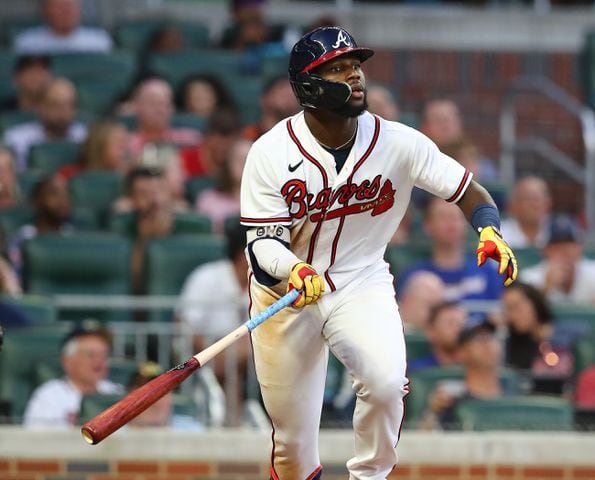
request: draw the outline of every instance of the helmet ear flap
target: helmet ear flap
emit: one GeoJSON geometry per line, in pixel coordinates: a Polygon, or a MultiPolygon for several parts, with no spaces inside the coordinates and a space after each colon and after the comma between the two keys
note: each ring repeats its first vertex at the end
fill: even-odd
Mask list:
{"type": "Polygon", "coordinates": [[[351,94],[351,87],[346,83],[326,80],[316,75],[305,73],[300,73],[295,75],[294,79],[290,80],[293,90],[301,106],[310,108],[321,109],[335,109],[340,107],[346,103],[351,94]]]}

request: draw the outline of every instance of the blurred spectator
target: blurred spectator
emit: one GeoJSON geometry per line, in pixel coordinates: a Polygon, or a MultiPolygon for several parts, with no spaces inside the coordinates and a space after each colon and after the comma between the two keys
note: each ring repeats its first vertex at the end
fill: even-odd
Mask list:
{"type": "Polygon", "coordinates": [[[595,305],[595,261],[583,256],[583,233],[577,223],[568,216],[559,215],[553,218],[551,224],[548,243],[543,250],[544,260],[538,264],[520,271],[520,279],[536,287],[552,302],[564,302],[581,303],[595,305]]]}
{"type": "Polygon", "coordinates": [[[40,103],[52,77],[49,58],[42,55],[24,55],[17,58],[13,71],[12,82],[17,96],[1,105],[3,110],[19,110],[25,112],[38,112],[40,103]]]}
{"type": "Polygon", "coordinates": [[[266,0],[229,0],[231,19],[231,24],[225,28],[219,46],[223,48],[241,51],[260,49],[265,54],[280,54],[289,49],[299,38],[299,34],[293,29],[284,25],[274,25],[267,22],[265,16],[266,0]]]}
{"type": "Polygon", "coordinates": [[[0,210],[16,206],[20,201],[20,194],[19,187],[15,165],[15,161],[14,156],[11,150],[1,145],[0,146],[0,210]]]}
{"type": "Polygon", "coordinates": [[[183,34],[180,29],[172,25],[165,25],[154,32],[149,41],[147,46],[149,53],[170,53],[182,50],[186,47],[183,34]]]}
{"type": "Polygon", "coordinates": [[[135,90],[133,102],[133,106],[137,119],[137,126],[135,131],[131,134],[129,146],[131,155],[139,158],[145,145],[151,143],[156,144],[163,143],[181,145],[192,145],[198,143],[201,137],[198,131],[190,128],[172,127],[171,122],[174,113],[173,92],[171,86],[164,80],[157,78],[150,78],[140,83],[135,90]]]}
{"type": "Polygon", "coordinates": [[[44,178],[34,185],[31,194],[31,200],[34,216],[33,223],[21,226],[9,241],[9,252],[11,263],[19,274],[22,267],[22,246],[25,241],[45,233],[58,233],[67,234],[73,231],[74,227],[70,222],[72,204],[66,180],[56,175],[44,178]]]}
{"type": "MultiPolygon", "coordinates": [[[[9,259],[9,249],[8,242],[4,230],[0,228],[0,294],[5,294],[13,296],[16,296],[22,293],[22,291],[19,279],[9,259]]],[[[3,315],[0,315],[0,320],[3,320],[3,315]]]]}
{"type": "Polygon", "coordinates": [[[24,416],[24,425],[29,426],[52,426],[67,427],[79,424],[79,414],[81,401],[83,396],[99,393],[104,394],[123,393],[123,387],[108,380],[108,362],[111,345],[111,335],[104,327],[89,322],[85,322],[79,326],[75,327],[64,339],[62,350],[62,366],[65,374],[63,378],[50,380],[44,383],[34,391],[27,405],[24,416]]]}
{"type": "Polygon", "coordinates": [[[399,121],[399,108],[394,95],[390,90],[390,89],[382,85],[374,83],[369,83],[367,86],[367,92],[366,97],[368,104],[367,110],[371,113],[379,115],[386,120],[395,121],[399,121]]]}
{"type": "Polygon", "coordinates": [[[401,318],[406,332],[424,332],[428,325],[431,310],[437,305],[443,303],[446,299],[445,286],[441,279],[435,273],[421,270],[412,274],[400,293],[399,302],[399,309],[401,318]]]}
{"type": "Polygon", "coordinates": [[[489,171],[487,176],[484,171],[485,164],[481,160],[479,150],[476,145],[466,138],[463,138],[447,144],[442,147],[441,151],[452,158],[454,158],[474,175],[474,179],[480,181],[493,179],[493,174],[489,171]]]}
{"type": "Polygon", "coordinates": [[[87,127],[76,119],[76,90],[72,82],[64,78],[56,78],[51,81],[44,94],[39,107],[39,120],[14,126],[6,130],[4,134],[4,142],[15,151],[17,170],[21,172],[27,168],[27,158],[31,146],[45,142],[58,140],[76,142],[80,142],[84,140],[87,134],[87,127]]]}
{"type": "Polygon", "coordinates": [[[515,184],[510,195],[507,207],[507,212],[509,216],[502,221],[501,232],[512,248],[532,246],[542,248],[547,244],[550,226],[550,216],[552,205],[552,200],[547,183],[541,178],[534,176],[528,176],[518,180],[515,184]]]}
{"type": "Polygon", "coordinates": [[[455,302],[444,302],[433,307],[430,313],[427,326],[425,332],[432,349],[432,353],[428,356],[413,360],[408,363],[408,372],[415,372],[426,368],[440,366],[447,366],[459,363],[458,340],[461,332],[467,321],[467,312],[462,306],[455,302]]]}
{"type": "Polygon", "coordinates": [[[185,183],[187,178],[182,164],[182,160],[178,150],[168,145],[147,145],[137,162],[137,166],[161,170],[165,177],[172,200],[172,204],[174,211],[178,212],[191,210],[191,206],[186,198],[185,183]]]}
{"type": "MultiPolygon", "coordinates": [[[[199,351],[239,326],[248,318],[247,292],[248,282],[248,267],[245,254],[246,240],[245,232],[239,222],[227,228],[225,234],[227,242],[227,258],[202,265],[193,270],[185,281],[180,294],[180,306],[177,312],[177,317],[182,324],[188,327],[193,334],[194,350],[199,351]]],[[[241,384],[237,390],[242,393],[251,356],[250,338],[245,337],[234,344],[241,384]]],[[[229,370],[225,360],[227,355],[222,355],[215,358],[213,363],[215,374],[224,388],[227,386],[226,375],[229,370]]],[[[228,396],[228,401],[238,402],[239,398],[233,399],[228,396]]]]}
{"type": "Polygon", "coordinates": [[[502,357],[502,349],[500,343],[495,335],[495,326],[487,321],[469,321],[460,332],[458,340],[458,356],[464,369],[464,378],[463,382],[455,381],[441,381],[428,399],[428,408],[422,422],[422,428],[427,429],[440,428],[448,430],[458,428],[455,421],[454,412],[458,402],[469,399],[489,399],[498,398],[509,393],[501,382],[499,373],[502,357]]]}
{"type": "Polygon", "coordinates": [[[403,275],[401,279],[401,289],[405,288],[412,273],[422,270],[433,272],[441,278],[445,285],[447,299],[455,301],[472,300],[499,300],[503,287],[502,281],[498,274],[495,262],[488,263],[480,269],[477,265],[477,260],[474,253],[466,253],[466,242],[468,226],[463,214],[457,206],[436,197],[430,197],[424,211],[424,229],[431,241],[431,259],[422,261],[413,265],[403,275]]]}
{"type": "MultiPolygon", "coordinates": [[[[173,398],[173,393],[169,392],[159,400],[130,421],[127,426],[134,428],[143,427],[169,427],[181,430],[191,430],[196,431],[203,430],[204,426],[199,423],[196,419],[189,415],[176,414],[174,411],[173,398]]],[[[153,362],[144,362],[139,365],[137,370],[133,375],[128,384],[128,390],[132,391],[146,384],[164,372],[158,364],[153,362]]]]}
{"type": "Polygon", "coordinates": [[[79,154],[76,163],[64,166],[59,170],[58,174],[62,177],[67,180],[76,175],[84,172],[93,171],[112,171],[124,174],[128,171],[130,161],[128,151],[128,133],[125,127],[119,123],[107,120],[96,122],[90,129],[87,137],[83,143],[79,154]]]}
{"type": "Polygon", "coordinates": [[[41,26],[29,28],[17,35],[14,41],[14,50],[18,53],[51,53],[74,52],[108,52],[112,47],[112,41],[107,32],[101,29],[81,26],[81,9],[80,0],[42,0],[42,11],[46,24],[41,26]]]}
{"type": "Polygon", "coordinates": [[[172,233],[174,225],[174,209],[171,195],[166,178],[162,170],[142,167],[133,168],[128,174],[125,181],[126,197],[118,200],[114,206],[115,212],[124,212],[133,211],[135,219],[135,241],[132,256],[132,291],[137,294],[143,293],[144,277],[143,268],[146,242],[154,238],[166,236],[172,233]]]}
{"type": "Polygon", "coordinates": [[[244,138],[253,141],[257,140],[261,135],[269,130],[280,121],[295,114],[299,111],[299,106],[286,75],[272,78],[265,86],[261,94],[260,103],[261,110],[259,123],[246,126],[242,134],[244,138]]]}
{"type": "MultiPolygon", "coordinates": [[[[463,141],[466,135],[462,118],[459,108],[453,100],[446,98],[436,98],[428,101],[423,108],[420,130],[432,140],[442,150],[453,144],[463,141]]],[[[477,170],[480,174],[478,178],[484,181],[497,179],[498,174],[493,162],[479,155],[477,170]]],[[[455,156],[454,158],[459,161],[455,156]]]]}
{"type": "Polygon", "coordinates": [[[572,356],[567,347],[557,342],[554,330],[553,315],[547,300],[538,290],[531,286],[517,281],[504,290],[502,301],[504,313],[504,321],[508,330],[506,341],[506,364],[515,369],[525,371],[534,377],[546,376],[555,377],[563,381],[568,379],[572,373],[573,365],[572,356]]]}
{"type": "Polygon", "coordinates": [[[581,372],[578,377],[576,384],[575,400],[575,404],[578,408],[591,409],[595,409],[595,365],[592,365],[581,372]]]}
{"type": "Polygon", "coordinates": [[[253,142],[241,139],[234,142],[220,170],[216,176],[216,183],[214,188],[202,191],[197,197],[195,205],[197,212],[207,216],[211,219],[213,232],[223,234],[225,221],[228,217],[239,216],[240,212],[240,187],[241,179],[246,157],[253,142]]]}
{"type": "Polygon", "coordinates": [[[223,83],[217,76],[210,74],[198,74],[190,77],[185,81],[180,89],[178,105],[181,110],[208,119],[215,111],[226,110],[237,111],[237,107],[230,93],[223,83]]]}
{"type": "Polygon", "coordinates": [[[216,176],[222,168],[233,144],[240,136],[240,124],[238,116],[234,112],[227,110],[221,110],[213,113],[210,118],[203,138],[201,142],[194,146],[181,149],[180,153],[182,160],[184,171],[187,177],[209,175],[216,176]]]}

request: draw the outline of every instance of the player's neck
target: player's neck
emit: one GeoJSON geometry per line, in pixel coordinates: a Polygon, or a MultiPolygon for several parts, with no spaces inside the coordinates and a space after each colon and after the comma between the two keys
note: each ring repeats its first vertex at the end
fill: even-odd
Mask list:
{"type": "Polygon", "coordinates": [[[320,144],[329,148],[345,148],[354,140],[357,127],[357,117],[345,117],[326,111],[316,111],[316,113],[306,110],[304,114],[306,123],[310,131],[320,144]]]}

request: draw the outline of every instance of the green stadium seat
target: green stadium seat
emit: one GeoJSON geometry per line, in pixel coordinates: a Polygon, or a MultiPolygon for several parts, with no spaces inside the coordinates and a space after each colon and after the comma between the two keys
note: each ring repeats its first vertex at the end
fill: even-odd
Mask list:
{"type": "Polygon", "coordinates": [[[126,92],[128,88],[128,84],[120,82],[108,81],[104,79],[99,79],[92,81],[77,82],[77,100],[79,110],[93,114],[100,115],[108,114],[126,92]]]}
{"type": "Polygon", "coordinates": [[[275,77],[282,76],[286,76],[288,68],[289,62],[289,56],[265,56],[261,61],[261,70],[260,74],[261,78],[267,79],[271,79],[275,77]]]}
{"type": "Polygon", "coordinates": [[[485,431],[486,430],[561,431],[573,430],[573,409],[571,403],[566,399],[552,397],[530,396],[515,396],[492,400],[464,400],[455,408],[455,418],[463,430],[485,431]]]}
{"type": "Polygon", "coordinates": [[[425,357],[431,354],[432,352],[431,346],[427,338],[424,334],[420,333],[407,333],[405,337],[407,355],[407,359],[410,361],[425,357]]]}
{"type": "Polygon", "coordinates": [[[246,124],[257,122],[260,117],[260,96],[264,86],[261,78],[257,76],[252,77],[229,74],[221,77],[239,109],[243,123],[246,124]]]}
{"type": "MultiPolygon", "coordinates": [[[[462,367],[458,366],[445,366],[443,367],[433,367],[413,372],[408,375],[410,382],[410,392],[405,399],[406,403],[407,414],[405,419],[406,425],[415,427],[422,417],[426,409],[428,399],[431,393],[436,387],[440,381],[449,380],[464,380],[464,371],[462,367]]],[[[519,381],[518,376],[513,370],[503,369],[500,373],[500,377],[506,391],[513,393],[517,393],[519,389],[519,381]]]]}
{"type": "Polygon", "coordinates": [[[43,172],[30,169],[28,169],[18,174],[18,181],[21,197],[25,202],[29,200],[33,187],[44,177],[43,172]]]}
{"type": "Polygon", "coordinates": [[[595,334],[590,336],[582,337],[573,345],[574,369],[575,376],[578,376],[582,371],[591,366],[595,365],[595,334]]]}
{"type": "MultiPolygon", "coordinates": [[[[2,49],[0,52],[0,79],[5,80],[9,80],[12,78],[13,72],[14,67],[17,56],[13,51],[9,50],[2,49]]],[[[0,31],[5,32],[6,25],[1,27],[0,31]]]]}
{"type": "MultiPolygon", "coordinates": [[[[36,294],[117,294],[125,295],[130,293],[131,241],[119,236],[106,233],[79,233],[68,235],[49,234],[36,237],[25,242],[23,249],[24,266],[23,271],[24,283],[27,293],[36,294]]],[[[60,318],[80,318],[92,317],[104,320],[123,318],[122,312],[89,308],[60,311],[60,318]]]]}
{"type": "Polygon", "coordinates": [[[519,247],[514,249],[514,252],[517,259],[519,269],[522,271],[522,269],[535,265],[544,259],[540,249],[536,247],[519,247]]]}
{"type": "Polygon", "coordinates": [[[580,327],[586,332],[590,332],[595,334],[595,307],[590,305],[583,305],[568,303],[569,304],[557,303],[552,306],[555,322],[558,325],[572,325],[580,327]]]}
{"type": "Polygon", "coordinates": [[[27,317],[33,321],[35,325],[45,325],[54,323],[57,319],[57,309],[49,297],[38,295],[22,295],[17,297],[11,296],[1,296],[2,300],[16,306],[24,312],[27,317]]]}
{"type": "Polygon", "coordinates": [[[55,76],[63,76],[78,84],[85,81],[96,81],[105,77],[110,72],[117,72],[116,78],[122,86],[130,85],[136,76],[138,70],[138,66],[136,58],[132,52],[121,50],[108,53],[87,52],[81,53],[73,53],[55,54],[51,56],[52,70],[55,76]]]}
{"type": "Polygon", "coordinates": [[[429,259],[431,254],[431,250],[429,244],[416,242],[407,244],[388,246],[385,257],[390,266],[391,271],[397,280],[397,282],[406,270],[413,265],[421,261],[429,259]]]}
{"type": "Polygon", "coordinates": [[[0,78],[0,102],[4,103],[14,99],[16,94],[13,84],[11,80],[5,80],[0,78]]]}
{"type": "MultiPolygon", "coordinates": [[[[7,237],[9,237],[17,232],[19,228],[27,224],[33,223],[34,219],[34,213],[29,203],[13,207],[2,211],[0,218],[0,227],[7,237]]],[[[82,208],[74,208],[71,218],[71,222],[76,229],[83,230],[93,230],[97,227],[96,222],[91,212],[82,208]]]]}
{"type": "Polygon", "coordinates": [[[48,362],[54,363],[59,359],[62,342],[69,329],[68,324],[57,322],[52,325],[15,329],[5,333],[2,355],[0,355],[0,397],[11,400],[11,412],[14,422],[20,423],[28,400],[32,392],[38,383],[36,369],[38,365],[48,362]]]}
{"type": "Polygon", "coordinates": [[[12,47],[15,37],[24,30],[33,27],[39,26],[43,24],[43,18],[32,16],[28,16],[23,18],[11,19],[2,24],[1,33],[2,31],[1,38],[2,43],[10,47],[12,47]]]}
{"type": "MultiPolygon", "coordinates": [[[[211,220],[208,217],[191,212],[177,212],[174,221],[173,235],[186,234],[210,234],[212,230],[211,220]]],[[[128,237],[136,237],[136,224],[135,213],[125,213],[118,213],[111,216],[108,221],[108,227],[110,231],[128,237]]]]}
{"type": "Polygon", "coordinates": [[[93,215],[98,225],[106,226],[112,203],[121,195],[123,187],[123,179],[121,174],[111,171],[90,171],[73,176],[69,182],[69,188],[73,203],[82,208],[88,209],[93,215]]]}
{"type": "Polygon", "coordinates": [[[116,25],[114,34],[117,43],[121,48],[133,51],[138,54],[142,54],[146,49],[152,37],[160,28],[171,27],[178,29],[181,33],[184,39],[185,45],[189,48],[203,48],[208,46],[209,42],[209,31],[207,26],[201,23],[170,19],[165,20],[161,18],[139,18],[141,19],[128,20],[120,22],[116,25]]]}
{"type": "Polygon", "coordinates": [[[18,111],[4,111],[0,113],[0,132],[4,132],[8,129],[14,126],[25,123],[32,122],[37,120],[36,114],[32,112],[18,111]]]}
{"type": "Polygon", "coordinates": [[[242,70],[243,56],[241,53],[224,50],[189,50],[185,51],[165,54],[152,54],[148,56],[146,68],[151,73],[162,77],[169,81],[176,91],[185,79],[193,74],[208,73],[219,75],[223,78],[234,73],[240,74],[242,70]]]}
{"type": "Polygon", "coordinates": [[[153,240],[147,244],[146,253],[146,292],[150,295],[178,295],[187,276],[198,266],[208,262],[219,260],[225,257],[225,241],[212,235],[205,234],[201,235],[179,235],[153,240]]]}
{"type": "Polygon", "coordinates": [[[63,141],[56,141],[54,142],[47,142],[34,145],[30,148],[28,163],[28,168],[40,171],[49,174],[54,173],[62,167],[75,162],[80,148],[80,144],[75,142],[63,141]]]}
{"type": "Polygon", "coordinates": [[[196,177],[191,177],[186,181],[185,186],[187,198],[191,205],[195,205],[194,204],[199,193],[203,191],[215,187],[215,178],[210,176],[198,176],[196,177]]]}

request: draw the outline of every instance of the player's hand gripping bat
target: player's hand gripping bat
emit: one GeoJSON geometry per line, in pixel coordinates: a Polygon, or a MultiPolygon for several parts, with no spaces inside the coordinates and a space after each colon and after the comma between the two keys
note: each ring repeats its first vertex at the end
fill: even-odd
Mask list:
{"type": "Polygon", "coordinates": [[[131,392],[119,401],[96,416],[83,425],[81,431],[84,438],[89,444],[96,444],[130,421],[166,394],[174,389],[194,372],[222,351],[279,311],[293,303],[300,294],[300,290],[293,289],[276,302],[260,313],[210,346],[190,358],[183,363],[160,375],[146,384],[131,392]]]}

